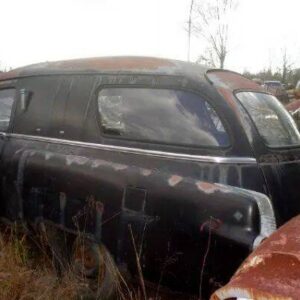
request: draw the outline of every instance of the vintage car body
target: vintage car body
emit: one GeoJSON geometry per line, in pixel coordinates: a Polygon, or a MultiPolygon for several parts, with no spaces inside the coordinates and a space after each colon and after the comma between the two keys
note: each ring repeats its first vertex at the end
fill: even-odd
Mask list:
{"type": "MultiPolygon", "coordinates": [[[[14,70],[0,75],[0,112],[5,111],[1,128],[1,215],[4,220],[22,220],[32,224],[48,223],[55,224],[61,229],[75,234],[83,231],[107,247],[117,264],[134,271],[133,238],[141,252],[141,263],[146,277],[183,289],[197,291],[200,282],[213,288],[226,282],[249,252],[280,225],[300,212],[299,194],[300,152],[297,128],[284,109],[276,106],[276,114],[267,115],[262,119],[288,122],[292,138],[285,143],[285,137],[280,136],[279,145],[266,145],[266,139],[257,128],[243,101],[239,97],[260,95],[266,101],[276,101],[259,86],[236,73],[222,70],[210,70],[198,65],[156,58],[112,57],[43,63],[14,70]]],[[[276,140],[277,132],[270,134],[276,140]]]]}
{"type": "Polygon", "coordinates": [[[300,222],[300,215],[289,221],[262,243],[245,261],[231,279],[229,284],[223,287],[212,295],[211,300],[248,299],[260,300],[265,299],[295,300],[299,299],[300,293],[300,266],[299,255],[300,249],[298,233],[300,222]]]}

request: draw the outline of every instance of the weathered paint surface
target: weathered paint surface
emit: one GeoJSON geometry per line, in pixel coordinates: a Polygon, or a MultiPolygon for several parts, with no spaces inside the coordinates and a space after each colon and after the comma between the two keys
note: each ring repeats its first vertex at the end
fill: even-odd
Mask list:
{"type": "Polygon", "coordinates": [[[246,260],[241,266],[232,278],[229,284],[217,291],[211,298],[211,300],[223,300],[237,297],[256,300],[269,299],[289,299],[298,300],[300,297],[300,241],[299,237],[300,219],[299,215],[284,225],[270,237],[261,244],[246,260]]]}
{"type": "Polygon", "coordinates": [[[174,60],[149,57],[103,57],[101,58],[92,58],[68,60],[64,61],[46,62],[32,65],[16,69],[8,72],[0,73],[0,81],[13,79],[18,77],[27,76],[47,74],[67,74],[79,72],[82,73],[103,73],[107,72],[112,73],[132,73],[130,74],[148,73],[180,75],[193,76],[198,78],[202,78],[207,68],[195,64],[191,64],[174,60]]]}

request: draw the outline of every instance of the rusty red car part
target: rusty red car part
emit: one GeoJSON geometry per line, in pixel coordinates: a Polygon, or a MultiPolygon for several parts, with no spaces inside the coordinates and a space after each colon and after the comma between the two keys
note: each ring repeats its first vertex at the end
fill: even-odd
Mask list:
{"type": "Polygon", "coordinates": [[[101,58],[91,58],[67,60],[63,61],[45,62],[31,65],[15,69],[8,72],[4,72],[0,74],[0,80],[9,80],[21,76],[31,74],[39,74],[39,70],[47,69],[48,71],[57,72],[61,72],[90,71],[94,72],[103,71],[118,71],[122,70],[127,71],[147,70],[149,71],[158,70],[161,68],[171,69],[176,67],[176,62],[171,60],[149,57],[103,57],[101,58]]]}
{"type": "Polygon", "coordinates": [[[221,70],[213,70],[213,69],[207,71],[207,76],[210,81],[219,88],[221,87],[229,90],[232,91],[243,89],[246,90],[252,90],[264,92],[263,88],[253,81],[246,78],[237,73],[231,71],[221,70]]]}
{"type": "Polygon", "coordinates": [[[257,300],[266,299],[289,299],[293,300],[300,299],[300,240],[299,236],[300,220],[300,216],[297,216],[283,226],[266,240],[248,257],[235,274],[227,285],[217,291],[212,295],[211,300],[220,300],[242,298],[257,300]]]}

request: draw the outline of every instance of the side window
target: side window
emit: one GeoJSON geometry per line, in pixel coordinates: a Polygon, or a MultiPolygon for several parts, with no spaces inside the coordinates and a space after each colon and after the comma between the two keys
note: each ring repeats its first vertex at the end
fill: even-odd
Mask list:
{"type": "Polygon", "coordinates": [[[0,132],[4,132],[7,131],[10,122],[12,109],[14,101],[15,91],[14,89],[2,89],[4,90],[0,90],[0,132]]]}
{"type": "Polygon", "coordinates": [[[229,138],[219,117],[209,103],[196,94],[184,91],[164,89],[126,88],[105,88],[100,91],[98,95],[98,108],[100,115],[100,120],[102,131],[106,134],[123,138],[142,141],[165,143],[176,145],[205,146],[210,147],[224,147],[229,145],[229,138]]]}

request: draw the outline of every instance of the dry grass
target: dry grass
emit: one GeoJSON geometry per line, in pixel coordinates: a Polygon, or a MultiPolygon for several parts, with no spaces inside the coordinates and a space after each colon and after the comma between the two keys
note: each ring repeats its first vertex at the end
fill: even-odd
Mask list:
{"type": "Polygon", "coordinates": [[[21,236],[10,230],[11,231],[0,235],[0,299],[50,299],[92,299],[88,296],[83,295],[90,293],[90,290],[88,282],[79,278],[72,272],[65,272],[61,278],[58,278],[56,270],[53,265],[51,257],[45,251],[37,251],[26,235],[21,236]]]}
{"type": "MultiPolygon", "coordinates": [[[[15,299],[29,300],[44,299],[103,299],[99,296],[97,278],[93,279],[86,278],[75,273],[70,265],[59,277],[50,246],[36,237],[29,235],[17,233],[15,229],[10,228],[0,234],[0,300],[15,299]]],[[[126,281],[118,271],[112,268],[115,273],[117,294],[110,299],[133,300],[139,300],[144,299],[138,289],[134,289],[128,285],[126,281]]]]}
{"type": "MultiPolygon", "coordinates": [[[[99,296],[97,278],[92,280],[75,274],[70,265],[59,277],[54,261],[51,250],[48,245],[41,244],[39,240],[33,240],[32,236],[18,233],[10,228],[4,232],[0,233],[0,300],[15,299],[29,300],[34,299],[80,299],[84,300],[99,299],[104,299],[99,296]]],[[[133,284],[128,284],[129,281],[124,279],[117,269],[114,269],[116,280],[116,294],[109,299],[132,300],[151,300],[182,299],[187,299],[189,298],[172,295],[168,296],[162,288],[158,294],[157,285],[149,285],[138,288],[140,280],[133,284]]]]}

